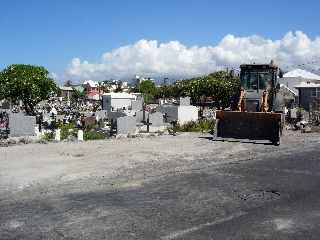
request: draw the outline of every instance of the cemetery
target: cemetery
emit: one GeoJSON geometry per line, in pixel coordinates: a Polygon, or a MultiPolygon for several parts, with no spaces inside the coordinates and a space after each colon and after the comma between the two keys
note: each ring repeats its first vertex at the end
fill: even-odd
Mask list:
{"type": "Polygon", "coordinates": [[[54,142],[67,141],[81,141],[101,139],[116,137],[141,136],[141,134],[169,134],[168,129],[178,123],[182,125],[191,121],[196,122],[198,119],[199,108],[190,104],[190,98],[182,98],[176,103],[166,103],[155,105],[151,105],[145,104],[141,94],[117,93],[103,94],[100,104],[89,102],[80,105],[72,106],[66,102],[62,102],[57,99],[52,99],[43,102],[37,105],[37,112],[35,116],[28,116],[16,106],[14,109],[4,109],[0,110],[8,115],[8,139],[27,138],[31,141],[36,142],[50,141],[54,142]],[[93,107],[94,105],[99,107],[93,107]]]}

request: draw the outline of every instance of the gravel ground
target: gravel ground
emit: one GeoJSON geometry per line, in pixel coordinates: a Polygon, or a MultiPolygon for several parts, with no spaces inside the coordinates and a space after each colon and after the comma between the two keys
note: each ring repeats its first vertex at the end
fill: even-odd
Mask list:
{"type": "MultiPolygon", "coordinates": [[[[312,151],[320,142],[320,134],[302,134],[298,132],[286,132],[279,147],[261,143],[211,141],[211,135],[188,133],[179,135],[129,139],[117,139],[79,143],[31,144],[0,148],[0,239],[174,239],[195,232],[203,227],[210,227],[204,224],[223,222],[242,215],[243,211],[238,211],[238,203],[229,198],[235,194],[230,186],[237,184],[237,188],[245,192],[248,187],[245,183],[238,182],[235,173],[226,171],[220,172],[213,169],[225,166],[235,166],[239,164],[271,158],[285,158],[295,153],[312,151]],[[219,188],[227,176],[232,178],[223,190],[219,188]],[[206,190],[198,189],[205,180],[206,190]],[[207,179],[211,172],[215,175],[216,179],[207,179]],[[213,202],[219,207],[213,208],[209,207],[213,202]],[[182,229],[188,229],[185,233],[182,229]]],[[[263,190],[254,194],[264,194],[277,201],[277,194],[263,190]]],[[[282,223],[280,218],[279,227],[292,224],[288,222],[282,223]]],[[[245,198],[245,194],[240,196],[245,198]]]]}

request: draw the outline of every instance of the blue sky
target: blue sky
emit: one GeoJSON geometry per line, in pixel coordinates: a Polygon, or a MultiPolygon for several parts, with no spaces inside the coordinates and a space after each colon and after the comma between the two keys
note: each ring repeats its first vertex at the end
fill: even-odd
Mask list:
{"type": "Polygon", "coordinates": [[[274,0],[264,1],[243,0],[239,1],[189,0],[163,0],[159,1],[143,0],[53,0],[12,0],[1,2],[0,27],[0,67],[15,63],[35,64],[45,66],[52,72],[62,75],[74,57],[94,63],[99,62],[102,54],[126,45],[133,44],[142,39],[155,40],[161,43],[167,43],[174,40],[178,41],[186,47],[214,45],[218,44],[226,35],[231,34],[237,37],[245,37],[255,35],[259,35],[265,38],[275,40],[281,39],[290,31],[300,30],[312,40],[319,35],[320,11],[320,1],[313,0],[305,1],[274,0]]]}

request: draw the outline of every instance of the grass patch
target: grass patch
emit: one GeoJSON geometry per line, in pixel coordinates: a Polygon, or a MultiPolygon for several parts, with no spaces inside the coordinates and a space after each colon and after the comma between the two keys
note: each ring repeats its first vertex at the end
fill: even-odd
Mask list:
{"type": "Polygon", "coordinates": [[[191,121],[182,125],[178,124],[175,125],[172,129],[173,131],[178,132],[208,132],[213,130],[215,126],[215,120],[210,120],[204,119],[206,120],[192,121],[191,121]]]}

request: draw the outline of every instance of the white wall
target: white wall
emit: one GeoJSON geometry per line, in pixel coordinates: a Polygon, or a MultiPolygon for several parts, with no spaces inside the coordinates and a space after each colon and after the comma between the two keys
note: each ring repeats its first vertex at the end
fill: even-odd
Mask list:
{"type": "Polygon", "coordinates": [[[111,100],[111,108],[112,106],[114,110],[121,109],[124,107],[127,109],[129,108],[127,107],[131,107],[131,103],[132,99],[126,99],[118,98],[114,98],[112,99],[111,100]]]}
{"type": "Polygon", "coordinates": [[[195,106],[179,106],[178,109],[178,120],[179,124],[184,124],[191,121],[197,121],[198,119],[198,108],[195,106]]]}

